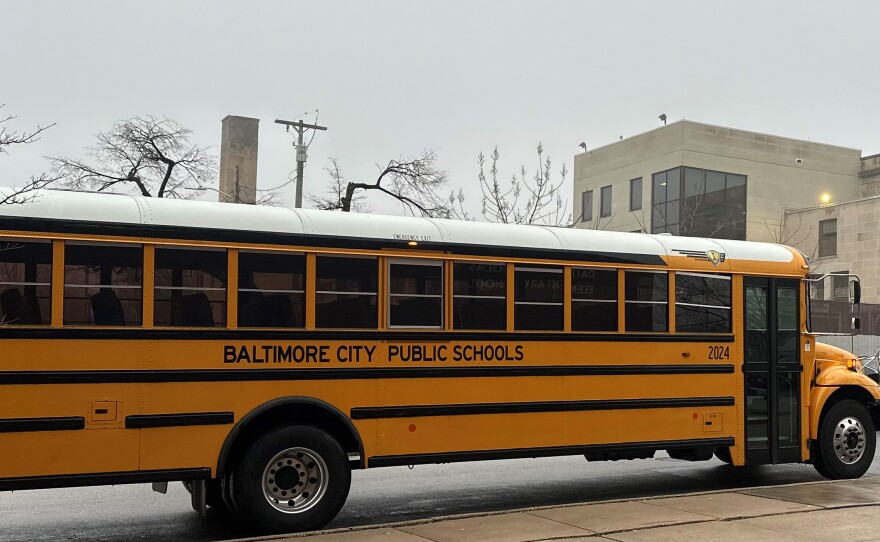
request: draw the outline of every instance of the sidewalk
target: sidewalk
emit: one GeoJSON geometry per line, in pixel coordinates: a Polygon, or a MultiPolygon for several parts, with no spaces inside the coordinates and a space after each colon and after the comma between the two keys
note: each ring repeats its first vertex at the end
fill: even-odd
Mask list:
{"type": "Polygon", "coordinates": [[[305,534],[255,538],[250,540],[305,542],[455,542],[468,541],[506,542],[557,541],[620,541],[699,541],[720,540],[757,542],[806,541],[880,541],[880,476],[848,481],[820,482],[695,494],[683,496],[607,502],[511,511],[492,514],[438,518],[365,528],[341,529],[305,534]]]}

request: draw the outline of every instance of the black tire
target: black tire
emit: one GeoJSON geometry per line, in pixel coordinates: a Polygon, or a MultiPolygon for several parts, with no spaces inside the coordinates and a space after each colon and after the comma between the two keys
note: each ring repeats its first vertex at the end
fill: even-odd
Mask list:
{"type": "Polygon", "coordinates": [[[305,531],[321,528],[334,518],[344,504],[350,488],[351,473],[347,455],[337,441],[325,432],[309,426],[291,426],[275,430],[262,436],[251,445],[233,471],[232,496],[236,509],[247,522],[257,529],[279,533],[305,531]]]}
{"type": "Polygon", "coordinates": [[[861,477],[868,469],[873,461],[876,445],[876,431],[871,417],[865,406],[853,400],[842,400],[829,408],[824,414],[820,423],[818,437],[813,456],[813,462],[816,469],[822,476],[831,479],[849,479],[861,477]]]}

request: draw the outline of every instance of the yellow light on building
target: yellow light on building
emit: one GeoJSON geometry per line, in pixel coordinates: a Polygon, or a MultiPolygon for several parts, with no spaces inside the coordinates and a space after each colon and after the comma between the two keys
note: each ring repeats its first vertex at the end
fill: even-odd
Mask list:
{"type": "Polygon", "coordinates": [[[827,193],[823,193],[820,197],[820,201],[822,205],[825,205],[830,204],[831,200],[831,196],[827,193]]]}

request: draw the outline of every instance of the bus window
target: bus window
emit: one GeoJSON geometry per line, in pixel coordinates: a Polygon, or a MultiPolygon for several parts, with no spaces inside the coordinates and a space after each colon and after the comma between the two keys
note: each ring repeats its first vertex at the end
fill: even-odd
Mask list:
{"type": "Polygon", "coordinates": [[[394,260],[389,263],[389,327],[419,327],[438,328],[442,327],[443,303],[443,267],[441,262],[427,261],[394,260]]]}
{"type": "Polygon", "coordinates": [[[48,242],[41,243],[4,240],[0,242],[0,314],[0,326],[25,325],[46,325],[50,324],[52,245],[48,242]]]}
{"type": "Polygon", "coordinates": [[[677,273],[675,283],[675,310],[676,320],[675,327],[677,332],[706,332],[725,333],[731,331],[731,281],[729,276],[692,273],[677,273]]]}
{"type": "Polygon", "coordinates": [[[666,272],[637,271],[626,271],[625,276],[625,331],[633,331],[664,332],[668,331],[668,276],[666,272]]]}
{"type": "Polygon", "coordinates": [[[316,293],[315,304],[317,328],[378,328],[377,292],[378,280],[378,258],[338,257],[318,255],[316,259],[316,293]]]}
{"type": "Polygon", "coordinates": [[[143,250],[141,246],[107,245],[89,245],[65,243],[63,320],[65,325],[83,325],[138,326],[142,325],[143,250]]]}
{"type": "Polygon", "coordinates": [[[185,249],[155,248],[155,282],[154,325],[159,326],[224,327],[226,323],[227,256],[225,250],[185,249]]]}
{"type": "Polygon", "coordinates": [[[618,331],[618,306],[617,297],[618,287],[617,270],[604,270],[581,268],[573,268],[571,288],[572,331],[618,331]]]}
{"type": "Polygon", "coordinates": [[[453,269],[453,306],[454,310],[453,329],[506,330],[506,264],[500,263],[467,262],[469,263],[455,263],[453,269]]]}
{"type": "Polygon", "coordinates": [[[304,327],[305,315],[305,256],[301,254],[291,254],[247,252],[241,251],[239,255],[238,327],[297,328],[304,327]]]}
{"type": "Polygon", "coordinates": [[[520,330],[563,330],[563,299],[564,295],[563,280],[563,272],[562,268],[539,267],[535,266],[523,267],[517,266],[515,270],[515,329],[520,330]]]}

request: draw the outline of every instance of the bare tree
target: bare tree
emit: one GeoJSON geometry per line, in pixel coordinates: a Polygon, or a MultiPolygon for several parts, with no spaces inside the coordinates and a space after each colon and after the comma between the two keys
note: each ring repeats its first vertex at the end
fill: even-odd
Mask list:
{"type": "Polygon", "coordinates": [[[204,148],[190,142],[191,130],[184,128],[171,119],[147,116],[132,118],[117,122],[109,132],[96,134],[97,144],[89,149],[90,160],[76,160],[63,157],[51,158],[57,169],[66,178],[65,185],[71,188],[103,191],[121,187],[135,188],[139,194],[148,197],[189,198],[212,182],[217,172],[217,159],[204,148]]]}
{"type": "Polygon", "coordinates": [[[503,223],[530,224],[540,224],[558,226],[571,224],[571,215],[568,211],[568,205],[561,195],[561,187],[564,182],[568,172],[564,162],[560,170],[560,179],[558,183],[554,183],[551,178],[552,163],[549,156],[545,157],[543,147],[540,142],[537,147],[537,158],[538,166],[533,176],[529,177],[525,165],[521,166],[519,175],[512,175],[509,185],[498,181],[498,163],[500,155],[497,146],[490,157],[489,176],[486,175],[486,156],[481,152],[478,156],[479,172],[478,177],[482,193],[482,215],[489,221],[503,223]]]}
{"type": "Polygon", "coordinates": [[[451,214],[446,197],[441,195],[447,184],[447,174],[437,166],[437,156],[434,150],[426,150],[417,156],[391,160],[381,169],[376,181],[371,183],[345,181],[337,159],[331,159],[331,166],[325,169],[330,175],[329,197],[310,194],[306,197],[320,209],[331,210],[340,210],[344,212],[363,210],[363,201],[358,197],[363,195],[357,192],[374,190],[387,195],[401,202],[406,212],[415,215],[448,218],[451,214]]]}
{"type": "MultiPolygon", "coordinates": [[[[8,123],[17,117],[10,115],[0,115],[0,155],[9,154],[9,147],[17,145],[24,145],[31,144],[39,140],[44,132],[55,125],[55,123],[45,126],[37,125],[34,129],[26,131],[11,130],[8,123]]],[[[18,204],[32,200],[36,195],[37,191],[58,180],[58,177],[43,173],[39,175],[32,175],[23,186],[15,187],[0,192],[0,204],[18,204]]],[[[0,104],[0,109],[4,108],[6,104],[0,104]]]]}

